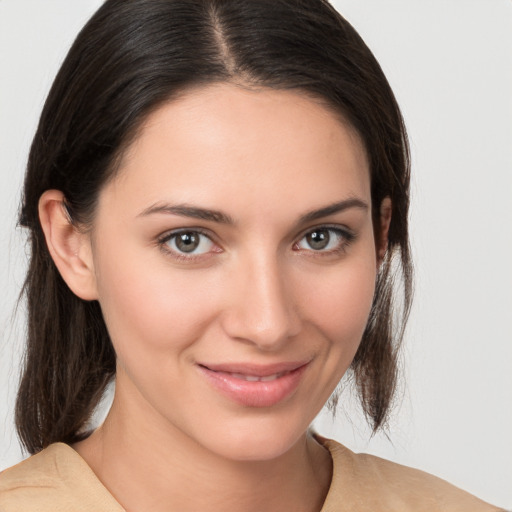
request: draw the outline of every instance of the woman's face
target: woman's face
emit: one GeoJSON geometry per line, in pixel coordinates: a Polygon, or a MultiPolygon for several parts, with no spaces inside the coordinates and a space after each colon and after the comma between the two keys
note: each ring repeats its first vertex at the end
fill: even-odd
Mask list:
{"type": "Polygon", "coordinates": [[[359,137],[326,108],[299,93],[270,90],[249,91],[230,85],[216,85],[194,91],[160,108],[147,119],[139,136],[126,155],[118,175],[101,191],[92,234],[92,258],[97,294],[118,358],[116,401],[136,421],[175,435],[217,454],[236,460],[267,459],[281,455],[296,443],[327,400],[351,362],[362,337],[373,298],[377,264],[372,219],[368,164],[359,137]]]}

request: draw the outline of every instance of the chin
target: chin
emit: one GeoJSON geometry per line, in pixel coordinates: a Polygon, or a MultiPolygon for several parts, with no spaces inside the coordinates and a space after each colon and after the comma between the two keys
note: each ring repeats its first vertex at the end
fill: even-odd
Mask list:
{"type": "Polygon", "coordinates": [[[222,429],[221,435],[210,436],[209,440],[204,440],[202,444],[211,451],[224,458],[235,461],[268,461],[277,459],[289,451],[306,435],[309,424],[294,427],[290,419],[279,422],[273,421],[269,418],[252,419],[248,421],[235,422],[227,428],[222,429]]]}

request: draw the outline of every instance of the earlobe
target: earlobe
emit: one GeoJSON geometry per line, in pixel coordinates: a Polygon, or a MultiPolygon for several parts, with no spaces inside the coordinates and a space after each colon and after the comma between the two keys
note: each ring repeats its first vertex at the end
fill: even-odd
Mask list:
{"type": "Polygon", "coordinates": [[[64,196],[62,192],[57,190],[47,190],[41,196],[39,202],[39,218],[50,254],[63,279],[75,295],[85,300],[97,300],[97,293],[90,238],[88,234],[81,232],[73,223],[66,209],[64,196]]]}
{"type": "Polygon", "coordinates": [[[392,214],[392,203],[390,197],[385,197],[381,203],[379,214],[379,230],[376,238],[377,256],[377,268],[381,265],[386,253],[389,239],[388,238],[392,214]]]}

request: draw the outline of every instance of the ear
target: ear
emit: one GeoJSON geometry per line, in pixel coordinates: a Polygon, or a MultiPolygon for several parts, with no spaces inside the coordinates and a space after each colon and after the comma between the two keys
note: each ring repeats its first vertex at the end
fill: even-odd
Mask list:
{"type": "Polygon", "coordinates": [[[46,190],[39,199],[39,218],[50,254],[62,277],[74,294],[85,300],[97,300],[97,290],[93,262],[91,242],[89,234],[82,232],[73,223],[66,209],[64,196],[62,192],[57,190],[46,190]]]}
{"type": "Polygon", "coordinates": [[[380,205],[378,230],[376,238],[377,264],[377,268],[381,265],[386,253],[388,245],[388,237],[392,213],[392,203],[390,197],[385,197],[380,205]]]}

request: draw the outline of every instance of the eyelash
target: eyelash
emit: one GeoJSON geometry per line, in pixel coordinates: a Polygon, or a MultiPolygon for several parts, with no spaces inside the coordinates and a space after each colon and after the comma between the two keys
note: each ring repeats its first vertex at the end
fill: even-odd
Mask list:
{"type": "MultiPolygon", "coordinates": [[[[336,248],[327,251],[310,249],[298,249],[298,251],[303,251],[311,252],[313,257],[323,257],[344,254],[346,250],[355,239],[356,235],[351,231],[347,229],[343,229],[338,226],[323,225],[308,229],[303,233],[298,240],[293,246],[294,248],[304,239],[309,235],[315,232],[324,231],[335,234],[341,241],[336,248]]],[[[216,253],[223,252],[220,250],[197,255],[191,254],[189,255],[170,248],[168,244],[171,240],[175,239],[182,234],[198,234],[208,239],[211,243],[216,244],[209,233],[199,228],[188,228],[166,233],[159,237],[157,242],[162,251],[179,261],[192,262],[202,259],[212,252],[216,253]]]]}
{"type": "MultiPolygon", "coordinates": [[[[206,238],[214,244],[215,244],[210,234],[199,228],[188,228],[186,229],[181,229],[163,234],[157,241],[159,246],[163,252],[170,255],[175,259],[179,261],[192,262],[204,258],[208,254],[193,255],[195,254],[187,255],[172,249],[168,245],[170,241],[177,238],[180,234],[198,234],[206,238]]],[[[212,251],[215,252],[222,252],[220,251],[212,251]]]]}
{"type": "Polygon", "coordinates": [[[351,243],[356,239],[356,234],[346,228],[341,228],[338,226],[322,225],[310,229],[301,235],[300,240],[293,245],[295,247],[310,234],[321,231],[327,231],[332,235],[333,232],[338,239],[338,243],[336,247],[327,251],[323,250],[305,249],[306,251],[311,252],[313,257],[324,257],[344,254],[351,243]]]}

